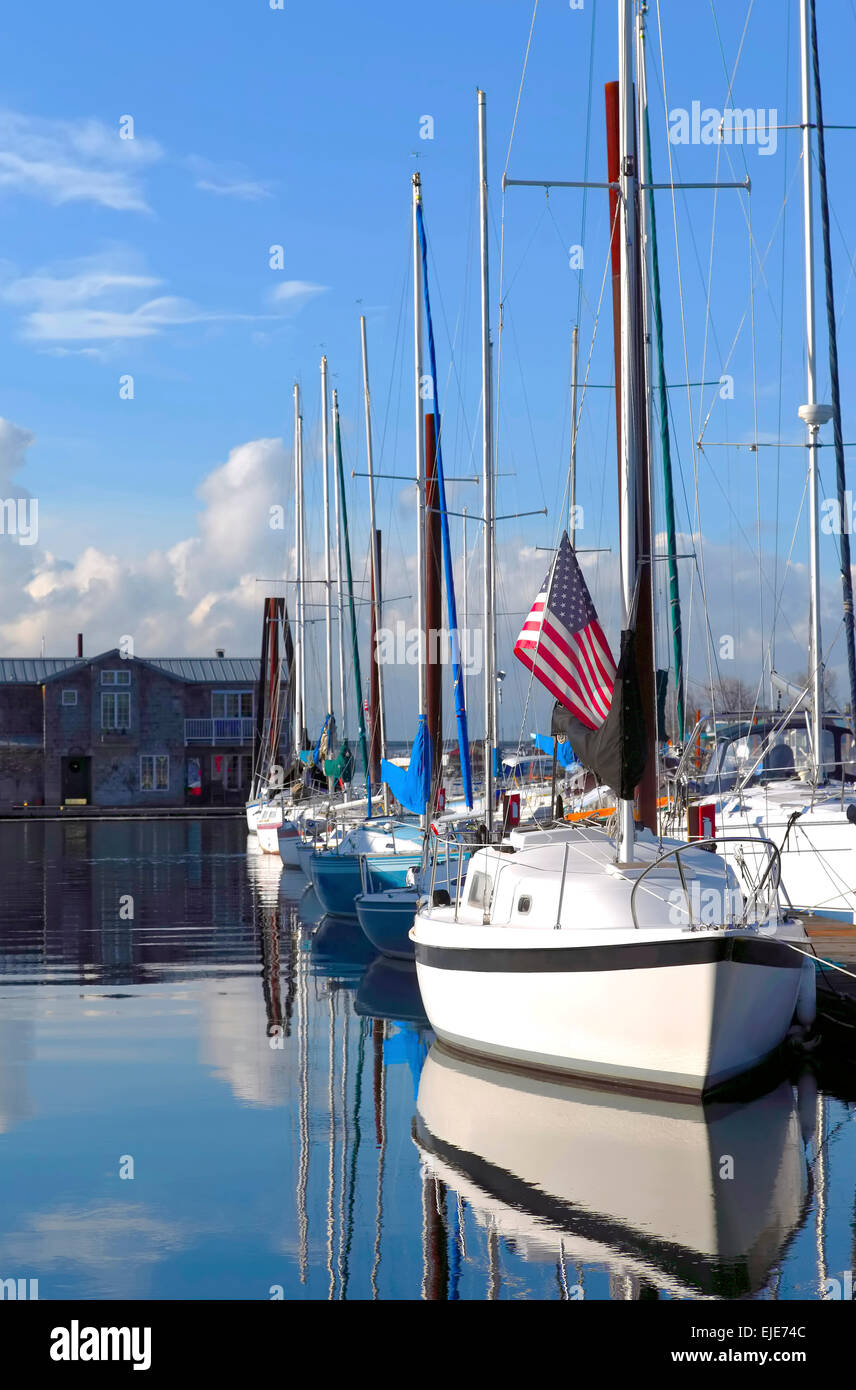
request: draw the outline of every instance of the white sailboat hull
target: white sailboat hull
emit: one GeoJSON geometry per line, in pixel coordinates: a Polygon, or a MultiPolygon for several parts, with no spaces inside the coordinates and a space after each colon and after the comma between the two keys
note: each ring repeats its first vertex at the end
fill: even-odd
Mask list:
{"type": "Polygon", "coordinates": [[[281,823],[283,816],[283,807],[277,803],[262,801],[252,802],[246,805],[246,816],[248,829],[251,834],[257,834],[259,822],[275,826],[281,823]]]}
{"type": "Polygon", "coordinates": [[[457,929],[455,948],[444,944],[442,930],[417,918],[413,931],[419,983],[426,1012],[437,1035],[451,1046],[519,1065],[594,1079],[700,1094],[761,1063],[781,1044],[792,1022],[800,984],[802,957],[774,937],[749,931],[573,932],[530,930],[457,929]]]}
{"type": "Polygon", "coordinates": [[[277,831],[277,840],[278,852],[283,866],[296,869],[301,868],[298,856],[298,848],[301,842],[299,829],[297,823],[292,820],[283,820],[277,831]]]}
{"type": "Polygon", "coordinates": [[[278,834],[281,822],[277,820],[257,822],[257,838],[260,847],[264,854],[279,855],[280,851],[278,834]]]}

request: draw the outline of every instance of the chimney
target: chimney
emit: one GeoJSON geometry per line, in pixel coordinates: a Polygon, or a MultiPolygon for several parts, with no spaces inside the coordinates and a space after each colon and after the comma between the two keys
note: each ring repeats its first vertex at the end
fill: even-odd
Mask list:
{"type": "Polygon", "coordinates": [[[83,658],[83,634],[78,632],[77,637],[77,658],[83,658]]]}
{"type": "Polygon", "coordinates": [[[215,650],[215,654],[217,658],[223,658],[225,654],[224,649],[220,648],[215,650]]]}

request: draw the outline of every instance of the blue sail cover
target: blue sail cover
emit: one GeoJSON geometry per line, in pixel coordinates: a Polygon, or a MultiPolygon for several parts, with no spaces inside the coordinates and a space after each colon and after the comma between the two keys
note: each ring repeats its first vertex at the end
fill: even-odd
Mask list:
{"type": "Polygon", "coordinates": [[[430,782],[432,761],[431,752],[431,741],[427,726],[427,717],[421,714],[411,753],[408,768],[404,769],[383,758],[381,764],[381,777],[399,803],[412,812],[420,815],[424,813],[430,800],[431,791],[430,782]]]}
{"type": "Polygon", "coordinates": [[[455,705],[462,780],[466,807],[473,808],[472,775],[459,634],[458,629],[453,570],[441,446],[441,436],[435,348],[428,284],[427,244],[425,233],[421,200],[416,207],[417,224],[421,250],[423,274],[423,288],[426,316],[431,377],[434,394],[434,412],[437,423],[436,442],[436,468],[441,526],[441,534],[449,623],[455,705]]]}
{"type": "Polygon", "coordinates": [[[323,764],[322,745],[325,740],[325,736],[330,728],[332,718],[332,714],[327,713],[323,725],[313,752],[313,762],[320,768],[323,764]]]}
{"type": "Polygon", "coordinates": [[[555,746],[557,760],[560,766],[567,769],[576,764],[578,761],[570,744],[567,739],[555,740],[552,736],[540,734],[534,734],[534,741],[537,748],[552,756],[555,746]]]}

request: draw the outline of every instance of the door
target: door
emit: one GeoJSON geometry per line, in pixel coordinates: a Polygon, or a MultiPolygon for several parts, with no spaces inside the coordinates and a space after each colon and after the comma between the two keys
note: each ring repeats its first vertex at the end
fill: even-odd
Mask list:
{"type": "Polygon", "coordinates": [[[91,797],[91,760],[89,756],[72,755],[62,758],[62,802],[67,803],[88,804],[91,797]]]}

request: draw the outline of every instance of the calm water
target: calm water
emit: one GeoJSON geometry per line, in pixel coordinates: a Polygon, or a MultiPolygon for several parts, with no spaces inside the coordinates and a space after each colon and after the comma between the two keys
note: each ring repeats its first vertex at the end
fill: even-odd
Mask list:
{"type": "Polygon", "coordinates": [[[433,1045],[412,971],[374,958],[355,927],[324,920],[302,877],[249,850],[241,821],[0,823],[0,1278],[38,1278],[40,1298],[269,1299],[280,1287],[285,1298],[457,1298],[816,1297],[822,1281],[854,1269],[856,1106],[841,1089],[783,1082],[751,1102],[704,1108],[650,1102],[536,1082],[452,1059],[433,1045]]]}

